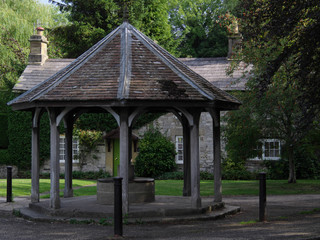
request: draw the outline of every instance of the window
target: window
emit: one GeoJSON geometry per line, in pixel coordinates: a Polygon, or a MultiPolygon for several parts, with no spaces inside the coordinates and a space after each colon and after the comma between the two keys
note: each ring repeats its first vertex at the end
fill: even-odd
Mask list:
{"type": "Polygon", "coordinates": [[[263,139],[265,140],[261,140],[257,147],[257,157],[251,160],[278,160],[280,159],[281,149],[281,144],[280,140],[274,139],[263,139]]]}
{"type": "MultiPolygon", "coordinates": [[[[66,158],[66,142],[65,135],[60,135],[59,149],[60,151],[60,163],[64,163],[66,158]]],[[[73,163],[78,163],[79,161],[78,157],[79,155],[79,140],[77,138],[73,138],[72,145],[72,153],[73,163]]]]}
{"type": "Polygon", "coordinates": [[[176,159],[176,163],[179,164],[183,164],[183,137],[181,136],[176,136],[176,153],[177,151],[176,159]]]}

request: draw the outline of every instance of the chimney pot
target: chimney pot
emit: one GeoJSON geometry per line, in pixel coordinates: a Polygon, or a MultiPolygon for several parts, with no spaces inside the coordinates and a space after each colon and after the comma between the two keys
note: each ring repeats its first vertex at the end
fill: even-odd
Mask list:
{"type": "Polygon", "coordinates": [[[37,27],[36,29],[37,31],[38,36],[39,35],[43,35],[44,28],[40,27],[37,27]]]}

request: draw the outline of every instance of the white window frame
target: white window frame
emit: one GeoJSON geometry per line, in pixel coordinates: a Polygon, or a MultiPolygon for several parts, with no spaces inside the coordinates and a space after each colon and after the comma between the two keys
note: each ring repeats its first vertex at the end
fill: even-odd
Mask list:
{"type": "MultiPolygon", "coordinates": [[[[60,163],[65,163],[65,159],[66,145],[65,135],[64,134],[60,134],[59,141],[59,159],[60,163]]],[[[75,156],[79,157],[79,139],[77,138],[73,138],[72,141],[72,162],[75,163],[79,163],[79,159],[77,158],[75,158],[75,156]]]]}
{"type": "Polygon", "coordinates": [[[262,147],[261,152],[262,150],[262,154],[261,158],[258,156],[254,158],[251,158],[251,160],[280,160],[281,156],[281,140],[277,139],[263,139],[259,142],[262,143],[262,147]],[[271,156],[266,156],[266,143],[272,143],[270,142],[275,142],[279,144],[279,149],[272,149],[275,151],[277,150],[279,152],[279,156],[274,157],[276,156],[270,157],[271,156]]]}
{"type": "Polygon", "coordinates": [[[183,136],[181,136],[177,135],[175,138],[175,149],[177,154],[176,155],[176,159],[175,159],[177,164],[183,164],[183,152],[184,148],[183,143],[183,136]],[[181,151],[181,152],[179,155],[179,151],[181,151]],[[181,141],[178,140],[181,139],[181,141]],[[182,148],[181,146],[182,144],[182,148]]]}

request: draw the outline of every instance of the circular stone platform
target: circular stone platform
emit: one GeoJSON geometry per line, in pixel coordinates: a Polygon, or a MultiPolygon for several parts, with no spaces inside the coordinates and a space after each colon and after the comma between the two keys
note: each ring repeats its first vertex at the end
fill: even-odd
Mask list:
{"type": "MultiPolygon", "coordinates": [[[[155,202],[155,186],[154,179],[150,178],[145,178],[139,177],[141,178],[135,178],[129,182],[129,203],[134,203],[155,202]]],[[[100,204],[113,205],[114,201],[114,185],[113,178],[108,178],[104,179],[97,179],[97,202],[100,204]]]]}

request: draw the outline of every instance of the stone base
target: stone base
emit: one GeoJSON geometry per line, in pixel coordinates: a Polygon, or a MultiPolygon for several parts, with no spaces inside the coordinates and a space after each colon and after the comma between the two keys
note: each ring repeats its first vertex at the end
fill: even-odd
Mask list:
{"type": "MultiPolygon", "coordinates": [[[[129,203],[134,203],[155,202],[155,190],[154,179],[150,178],[134,178],[133,181],[129,182],[129,203]]],[[[113,205],[114,201],[114,183],[112,178],[108,178],[106,179],[98,179],[97,184],[97,202],[100,204],[113,205]]]]}

